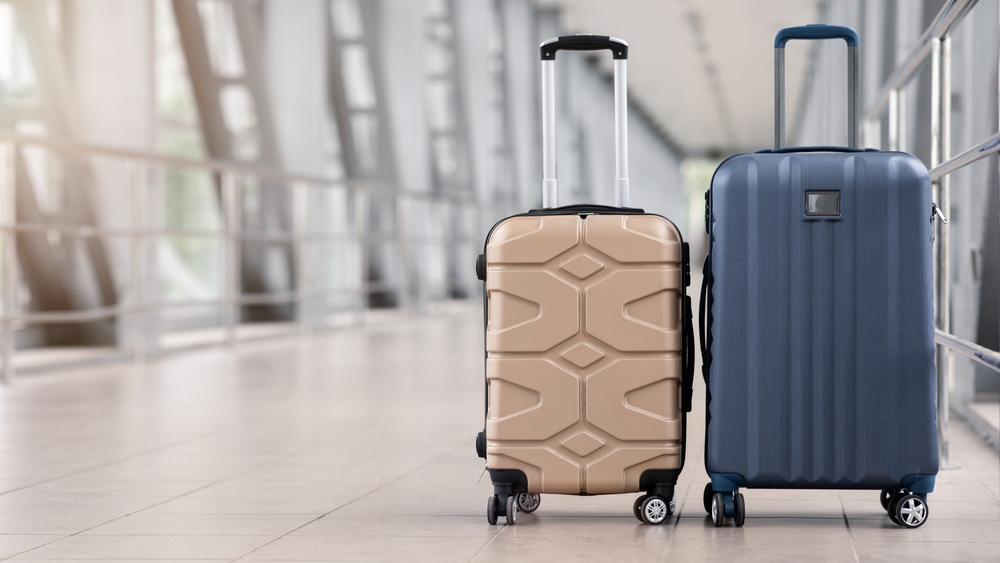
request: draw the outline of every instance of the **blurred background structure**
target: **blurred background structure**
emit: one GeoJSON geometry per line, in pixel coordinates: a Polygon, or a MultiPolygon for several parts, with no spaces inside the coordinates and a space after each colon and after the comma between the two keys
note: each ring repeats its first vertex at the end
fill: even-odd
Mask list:
{"type": "MultiPolygon", "coordinates": [[[[939,328],[990,350],[1000,349],[1000,186],[998,176],[998,3],[993,0],[830,0],[741,2],[714,0],[0,0],[0,370],[6,383],[21,375],[98,361],[150,358],[177,350],[359,325],[372,311],[401,310],[424,314],[482,295],[472,267],[489,228],[497,219],[540,205],[539,42],[564,33],[602,33],[625,38],[632,46],[629,70],[632,204],[671,218],[700,252],[704,250],[703,195],[717,162],[729,155],[773,146],[772,36],[781,27],[817,22],[851,25],[861,34],[863,145],[912,152],[936,172],[937,199],[950,223],[938,231],[939,328]]],[[[610,59],[566,53],[557,66],[560,203],[613,203],[613,125],[610,59]]],[[[788,48],[789,133],[792,144],[843,144],[846,138],[846,65],[841,44],[788,48]]],[[[980,363],[940,349],[944,402],[1000,444],[990,406],[1000,401],[1000,380],[988,354],[980,363]]]]}

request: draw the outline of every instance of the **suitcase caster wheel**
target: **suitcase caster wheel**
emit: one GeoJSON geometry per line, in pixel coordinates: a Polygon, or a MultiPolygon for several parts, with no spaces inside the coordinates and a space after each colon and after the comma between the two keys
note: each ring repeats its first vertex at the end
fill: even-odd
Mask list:
{"type": "Polygon", "coordinates": [[[880,494],[880,504],[884,510],[889,511],[889,504],[894,495],[898,492],[898,489],[883,489],[880,494]]]}
{"type": "Polygon", "coordinates": [[[517,493],[516,498],[517,506],[520,511],[527,513],[532,513],[540,506],[540,494],[523,492],[517,493]]]}
{"type": "Polygon", "coordinates": [[[490,525],[497,525],[497,506],[498,500],[496,496],[492,496],[488,498],[487,509],[487,520],[490,525]]]}
{"type": "Polygon", "coordinates": [[[717,492],[713,494],[710,513],[712,521],[715,527],[720,527],[723,525],[725,517],[725,501],[722,493],[717,492]]]}
{"type": "Polygon", "coordinates": [[[895,504],[895,519],[898,524],[906,528],[916,528],[921,526],[926,520],[929,514],[929,510],[926,501],[920,496],[913,494],[904,494],[895,504]]]}
{"type": "Polygon", "coordinates": [[[633,508],[633,513],[636,519],[644,523],[644,521],[641,514],[642,504],[649,496],[648,494],[643,494],[634,501],[633,508]]]}
{"type": "Polygon", "coordinates": [[[515,499],[515,495],[508,495],[505,508],[506,524],[509,525],[513,525],[516,523],[518,511],[517,501],[515,499]]]}
{"type": "Polygon", "coordinates": [[[657,495],[650,495],[641,503],[640,514],[642,521],[647,524],[654,525],[662,524],[671,513],[670,504],[663,498],[657,495]]]}
{"type": "Polygon", "coordinates": [[[892,522],[901,525],[900,521],[897,518],[897,506],[899,502],[907,493],[903,490],[896,490],[895,492],[888,502],[887,512],[892,522]]]}
{"type": "Polygon", "coordinates": [[[714,490],[710,481],[706,485],[703,492],[703,505],[706,513],[711,514],[712,510],[712,499],[714,494],[714,490]]]}
{"type": "Polygon", "coordinates": [[[745,501],[742,493],[736,493],[734,500],[734,523],[736,527],[742,527],[745,522],[745,501]]]}

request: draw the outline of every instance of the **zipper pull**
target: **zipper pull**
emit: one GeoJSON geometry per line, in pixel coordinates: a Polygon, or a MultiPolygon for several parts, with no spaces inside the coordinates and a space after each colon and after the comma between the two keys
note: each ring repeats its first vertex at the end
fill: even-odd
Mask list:
{"type": "Polygon", "coordinates": [[[936,203],[932,202],[932,207],[930,219],[932,230],[931,243],[935,242],[936,238],[935,235],[935,217],[940,218],[943,224],[948,224],[948,220],[939,207],[936,203]]]}
{"type": "Polygon", "coordinates": [[[943,224],[948,224],[948,220],[936,203],[932,203],[932,215],[931,219],[933,224],[934,216],[939,217],[943,224]]]}

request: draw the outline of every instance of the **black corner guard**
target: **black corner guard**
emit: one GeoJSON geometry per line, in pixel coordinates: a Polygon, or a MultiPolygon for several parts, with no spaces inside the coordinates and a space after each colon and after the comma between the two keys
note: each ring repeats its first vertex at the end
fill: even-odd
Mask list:
{"type": "Polygon", "coordinates": [[[477,278],[482,281],[486,281],[486,263],[485,254],[481,254],[477,256],[476,266],[476,270],[477,278]]]}
{"type": "Polygon", "coordinates": [[[478,457],[485,459],[486,457],[486,440],[485,431],[482,431],[477,434],[476,441],[476,449],[478,457]]]}

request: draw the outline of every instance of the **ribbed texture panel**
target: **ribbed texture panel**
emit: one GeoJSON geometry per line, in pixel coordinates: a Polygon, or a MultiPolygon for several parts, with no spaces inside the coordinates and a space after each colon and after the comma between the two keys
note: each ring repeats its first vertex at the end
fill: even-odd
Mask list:
{"type": "Polygon", "coordinates": [[[900,153],[747,154],[728,159],[716,173],[712,187],[712,356],[706,465],[709,472],[742,474],[750,487],[837,488],[891,488],[910,474],[936,474],[938,467],[936,427],[930,182],[925,167],[913,157],[900,153]],[[805,191],[841,191],[841,217],[806,217],[805,191]]]}

